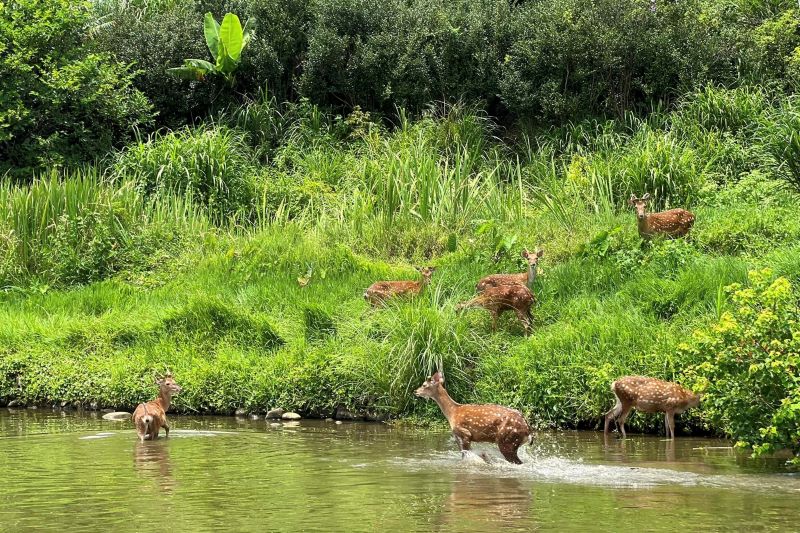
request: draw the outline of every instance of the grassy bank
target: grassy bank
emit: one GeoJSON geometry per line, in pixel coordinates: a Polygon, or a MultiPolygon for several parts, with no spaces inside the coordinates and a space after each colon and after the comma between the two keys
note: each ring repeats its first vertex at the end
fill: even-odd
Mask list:
{"type": "MultiPolygon", "coordinates": [[[[748,284],[747,271],[767,266],[796,284],[800,279],[800,224],[789,154],[779,151],[784,133],[797,119],[793,99],[771,101],[758,90],[710,90],[689,97],[674,111],[638,120],[576,123],[563,128],[512,136],[478,113],[460,107],[401,121],[392,129],[360,112],[344,118],[327,115],[307,103],[287,111],[270,100],[226,112],[216,125],[156,135],[116,153],[99,166],[0,190],[0,274],[0,399],[25,404],[79,404],[128,409],[153,394],[153,376],[170,368],[184,389],[174,406],[180,412],[230,413],[239,408],[260,414],[277,405],[313,416],[328,416],[339,407],[370,417],[436,416],[435,406],[413,399],[413,389],[436,368],[444,368],[452,395],[462,401],[496,402],[517,407],[541,427],[595,427],[612,400],[608,382],[620,375],[636,373],[683,381],[686,368],[703,360],[680,347],[697,330],[714,325],[731,305],[722,289],[733,282],[748,284]],[[545,251],[535,289],[534,334],[526,338],[510,316],[494,334],[483,311],[454,312],[455,304],[473,295],[476,280],[489,273],[523,271],[519,250],[538,246],[545,251]],[[685,206],[698,218],[688,240],[641,242],[626,198],[646,190],[655,195],[657,207],[685,206]],[[366,286],[379,279],[415,279],[414,264],[437,265],[432,284],[420,298],[372,311],[361,297],[366,286]],[[263,133],[281,120],[279,141],[266,146],[263,133]]],[[[698,409],[682,417],[683,427],[718,433],[698,409]]],[[[636,416],[633,427],[659,429],[660,417],[636,416]]]]}

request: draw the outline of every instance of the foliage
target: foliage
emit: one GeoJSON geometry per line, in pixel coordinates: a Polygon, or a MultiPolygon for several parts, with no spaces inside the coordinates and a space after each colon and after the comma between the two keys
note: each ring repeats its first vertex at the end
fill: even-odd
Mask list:
{"type": "Polygon", "coordinates": [[[104,53],[94,53],[84,40],[85,27],[90,19],[88,3],[65,0],[17,0],[7,5],[0,4],[0,171],[9,171],[21,177],[30,178],[32,172],[54,165],[60,166],[91,160],[131,137],[135,128],[148,126],[151,122],[151,107],[144,95],[132,86],[133,73],[128,67],[104,53]]]}
{"type": "Polygon", "coordinates": [[[204,18],[204,33],[209,51],[215,62],[213,64],[201,59],[184,59],[184,66],[167,69],[167,72],[184,79],[201,81],[209,74],[222,75],[232,88],[235,80],[234,75],[241,61],[241,54],[251,39],[255,28],[255,19],[248,19],[243,29],[237,15],[230,13],[226,14],[221,24],[216,21],[211,13],[207,12],[204,18]]]}
{"type": "Polygon", "coordinates": [[[739,445],[751,447],[755,455],[771,453],[786,448],[800,454],[800,382],[797,371],[800,364],[800,324],[798,320],[798,297],[787,278],[773,278],[772,272],[767,269],[750,273],[750,288],[736,283],[725,288],[730,297],[730,307],[711,328],[696,332],[692,344],[681,344],[680,350],[695,360],[703,361],[685,371],[695,382],[697,390],[704,393],[703,414],[707,421],[738,441],[739,445]]]}

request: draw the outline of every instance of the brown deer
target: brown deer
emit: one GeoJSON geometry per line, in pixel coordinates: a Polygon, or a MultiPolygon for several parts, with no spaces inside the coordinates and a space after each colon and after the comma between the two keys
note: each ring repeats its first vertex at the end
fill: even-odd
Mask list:
{"type": "Polygon", "coordinates": [[[666,428],[668,438],[674,439],[674,415],[682,413],[700,403],[701,395],[695,394],[678,384],[644,376],[625,376],[611,383],[611,389],[616,397],[616,405],[605,414],[605,421],[604,434],[608,434],[610,421],[614,419],[619,419],[619,426],[624,439],[626,435],[624,425],[630,411],[634,408],[646,413],[664,412],[666,428]]]}
{"type": "Polygon", "coordinates": [[[387,300],[399,295],[416,295],[420,293],[424,287],[430,283],[431,276],[436,269],[435,267],[427,266],[425,267],[415,267],[422,275],[422,281],[379,281],[372,284],[364,293],[364,299],[373,306],[383,305],[387,300]]]}
{"type": "Polygon", "coordinates": [[[169,372],[166,376],[156,382],[159,387],[159,396],[155,400],[138,405],[132,416],[140,440],[155,440],[158,436],[161,426],[165,429],[166,437],[168,437],[170,429],[167,422],[166,413],[170,406],[173,395],[179,393],[182,389],[174,380],[169,372]]]}
{"type": "Polygon", "coordinates": [[[638,198],[632,194],[628,201],[628,204],[635,207],[637,216],[638,230],[641,238],[647,240],[654,236],[663,236],[672,238],[685,236],[693,226],[695,219],[694,214],[686,210],[679,208],[669,210],[657,213],[646,214],[646,207],[650,197],[649,192],[642,197],[638,198]]]}
{"type": "Polygon", "coordinates": [[[521,464],[517,451],[521,445],[532,441],[532,431],[527,422],[519,411],[493,404],[458,404],[449,395],[444,387],[444,377],[441,372],[436,372],[415,391],[416,396],[435,400],[448,421],[454,436],[459,445],[463,458],[473,442],[493,442],[497,444],[500,451],[507,461],[517,464],[521,464]]]}
{"type": "Polygon", "coordinates": [[[530,331],[532,318],[530,309],[534,302],[534,295],[525,285],[503,285],[494,287],[487,287],[482,293],[467,301],[457,304],[456,310],[479,307],[485,308],[492,315],[492,331],[496,331],[499,316],[507,311],[514,311],[523,325],[526,336],[530,331]]]}
{"type": "Polygon", "coordinates": [[[536,277],[538,263],[543,254],[543,250],[537,248],[535,252],[531,253],[526,249],[523,250],[521,255],[528,263],[528,267],[527,272],[514,274],[491,274],[481,279],[476,286],[476,291],[479,293],[483,292],[486,288],[507,285],[526,285],[532,292],[536,277]]]}

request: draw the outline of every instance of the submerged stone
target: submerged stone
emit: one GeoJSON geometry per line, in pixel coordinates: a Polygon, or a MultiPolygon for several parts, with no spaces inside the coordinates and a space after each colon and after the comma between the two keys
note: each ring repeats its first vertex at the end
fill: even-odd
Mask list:
{"type": "Polygon", "coordinates": [[[131,417],[131,413],[125,412],[118,412],[113,412],[107,413],[102,416],[103,420],[117,421],[130,420],[131,417]]]}

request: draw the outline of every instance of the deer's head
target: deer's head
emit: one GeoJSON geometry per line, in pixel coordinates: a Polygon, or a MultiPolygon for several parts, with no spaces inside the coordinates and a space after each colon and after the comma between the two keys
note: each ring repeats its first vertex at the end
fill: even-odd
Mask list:
{"type": "Polygon", "coordinates": [[[634,207],[636,211],[637,219],[643,220],[646,216],[646,208],[649,201],[650,197],[649,193],[647,193],[639,199],[632,193],[628,201],[629,205],[634,207]]]}
{"type": "Polygon", "coordinates": [[[530,252],[526,249],[523,250],[521,255],[527,261],[530,266],[535,268],[537,266],[540,259],[543,255],[543,250],[536,248],[535,252],[530,252]]]}
{"type": "Polygon", "coordinates": [[[157,380],[156,383],[161,391],[170,395],[179,393],[182,389],[174,380],[171,373],[167,373],[164,377],[157,380]]]}
{"type": "Polygon", "coordinates": [[[428,266],[423,267],[415,267],[416,270],[420,272],[423,278],[423,282],[426,284],[430,282],[431,277],[433,273],[436,269],[436,267],[428,266]]]}
{"type": "Polygon", "coordinates": [[[414,392],[416,396],[424,398],[432,398],[439,395],[444,383],[444,378],[441,372],[437,371],[414,392]]]}

